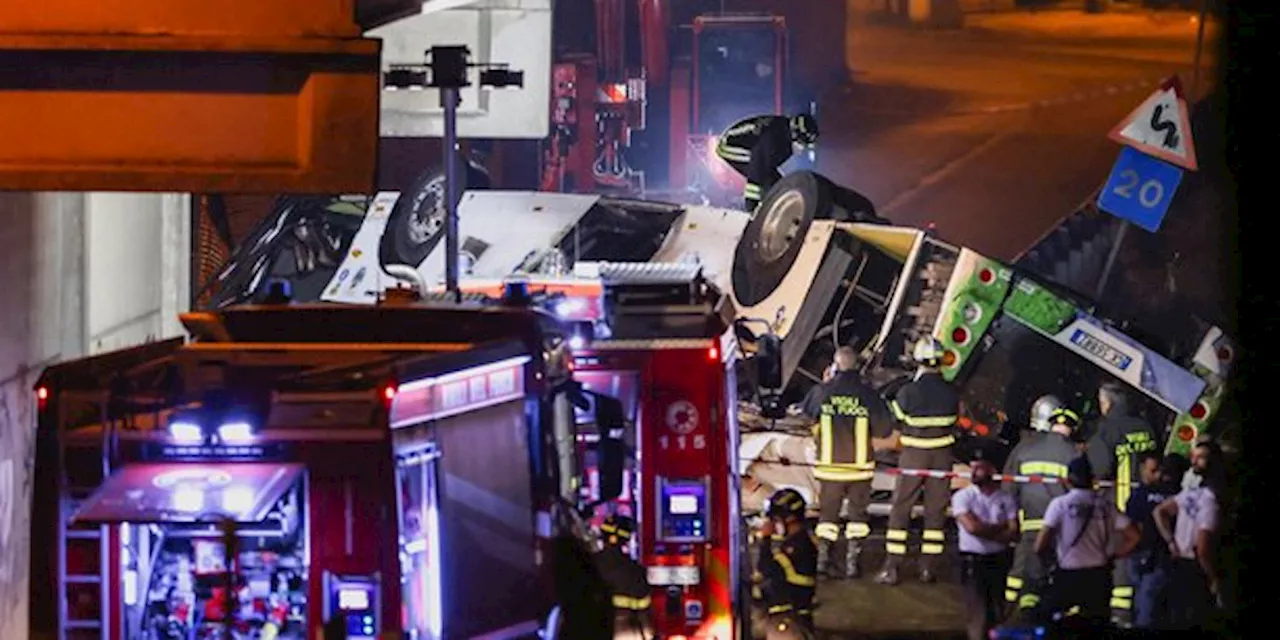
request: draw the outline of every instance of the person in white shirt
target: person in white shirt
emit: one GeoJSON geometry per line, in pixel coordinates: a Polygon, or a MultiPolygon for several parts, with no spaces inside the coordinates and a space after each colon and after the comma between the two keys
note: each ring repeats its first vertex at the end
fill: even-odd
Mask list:
{"type": "Polygon", "coordinates": [[[1221,450],[1214,442],[1201,442],[1192,452],[1192,469],[1202,481],[1160,504],[1154,512],[1154,520],[1174,559],[1170,593],[1170,606],[1175,617],[1171,622],[1175,629],[1189,630],[1202,627],[1206,622],[1215,602],[1221,602],[1220,577],[1215,560],[1215,536],[1219,527],[1219,503],[1221,450]]]}
{"type": "Polygon", "coordinates": [[[1003,587],[1011,561],[1011,545],[1019,538],[1018,507],[1012,495],[1000,490],[995,467],[989,460],[975,459],[971,464],[971,484],[953,495],[951,505],[952,513],[958,525],[959,548],[962,562],[962,580],[966,596],[968,636],[970,640],[984,640],[999,621],[1005,602],[1003,587]]]}
{"type": "Polygon", "coordinates": [[[1113,556],[1107,551],[1115,547],[1117,557],[1127,556],[1140,541],[1140,530],[1115,505],[1094,490],[1095,479],[1089,460],[1082,456],[1068,466],[1068,493],[1053,499],[1047,508],[1035,548],[1051,568],[1049,585],[1038,612],[1038,617],[1049,618],[1078,606],[1080,618],[1094,624],[1106,625],[1110,619],[1110,595],[1112,587],[1113,556]],[[1124,536],[1115,544],[1115,535],[1124,536]]]}

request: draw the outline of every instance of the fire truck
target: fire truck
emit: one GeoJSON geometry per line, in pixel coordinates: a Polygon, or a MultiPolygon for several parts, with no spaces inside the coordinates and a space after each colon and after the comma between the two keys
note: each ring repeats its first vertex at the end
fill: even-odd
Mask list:
{"type": "MultiPolygon", "coordinates": [[[[716,640],[750,637],[749,594],[741,588],[749,568],[737,473],[736,344],[723,305],[728,299],[701,278],[699,265],[646,263],[577,263],[575,277],[524,279],[529,289],[538,291],[547,308],[569,323],[575,390],[562,395],[563,411],[575,414],[574,446],[560,448],[574,455],[562,461],[560,477],[586,479],[577,489],[578,501],[593,525],[613,514],[628,515],[638,523],[631,553],[645,566],[652,591],[652,617],[658,638],[716,640]],[[629,451],[624,486],[604,494],[621,493],[616,500],[603,500],[597,462],[611,439],[601,418],[620,413],[625,427],[622,440],[629,451]],[[599,410],[601,400],[616,406],[612,412],[599,410]]],[[[475,295],[491,294],[503,286],[499,281],[464,281],[463,289],[475,295]]]]}
{"type": "MultiPolygon", "coordinates": [[[[639,2],[634,16],[623,0],[595,0],[595,55],[569,55],[553,66],[552,99],[552,136],[544,151],[541,191],[602,193],[629,197],[661,193],[676,199],[698,199],[723,205],[740,199],[743,181],[713,153],[717,135],[738,119],[762,113],[780,114],[817,108],[813,96],[790,71],[795,45],[789,38],[788,14],[784,11],[737,12],[698,12],[699,3],[639,2]]],[[[796,159],[796,168],[812,166],[813,155],[796,159]]]]}
{"type": "MultiPolygon", "coordinates": [[[[529,308],[418,305],[393,294],[374,306],[291,303],[278,295],[275,300],[183,315],[191,340],[174,339],[56,365],[45,371],[35,391],[39,408],[32,531],[52,544],[32,547],[31,616],[34,632],[63,639],[315,638],[324,629],[342,628],[348,638],[377,638],[394,631],[410,638],[532,638],[557,609],[549,542],[565,529],[558,493],[555,405],[572,368],[558,320],[529,308]]],[[[621,485],[621,465],[604,464],[607,485],[621,485]]]]}

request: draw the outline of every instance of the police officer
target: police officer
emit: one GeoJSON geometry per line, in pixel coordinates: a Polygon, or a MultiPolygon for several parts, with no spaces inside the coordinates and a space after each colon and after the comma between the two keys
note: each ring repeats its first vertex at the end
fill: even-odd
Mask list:
{"type": "Polygon", "coordinates": [[[626,548],[634,534],[634,523],[628,516],[610,515],[598,528],[604,543],[603,548],[595,554],[594,561],[600,575],[610,588],[615,615],[615,638],[628,638],[647,639],[651,637],[649,614],[651,589],[647,581],[645,569],[629,555],[626,548]]]}
{"type": "MultiPolygon", "coordinates": [[[[1126,509],[1133,486],[1141,480],[1138,454],[1159,449],[1157,437],[1153,429],[1142,419],[1132,414],[1128,394],[1119,382],[1107,382],[1100,386],[1098,394],[1099,408],[1102,415],[1087,445],[1087,456],[1098,479],[1114,482],[1114,503],[1123,514],[1126,509]]],[[[1131,617],[1133,586],[1129,578],[1126,563],[1117,563],[1113,577],[1113,588],[1110,602],[1114,620],[1127,625],[1131,617]]]]}
{"type": "Polygon", "coordinates": [[[771,640],[810,640],[815,637],[812,614],[817,574],[817,546],[804,521],[806,502],[802,495],[793,489],[782,489],[772,495],[765,509],[768,519],[759,533],[762,540],[767,541],[761,548],[757,565],[757,572],[753,577],[753,593],[764,605],[768,618],[766,639],[771,640]]]}
{"type": "Polygon", "coordinates": [[[715,153],[746,179],[744,191],[745,207],[747,211],[754,211],[767,191],[782,177],[778,169],[788,161],[794,152],[811,148],[815,145],[819,134],[816,120],[811,114],[804,113],[793,116],[763,115],[750,117],[734,123],[719,137],[715,153]]]}
{"type": "MultiPolygon", "coordinates": [[[[893,413],[902,426],[899,440],[903,448],[899,461],[900,468],[945,471],[952,468],[952,446],[955,442],[954,429],[959,409],[959,395],[944,379],[940,370],[944,349],[940,342],[931,336],[926,336],[913,347],[913,358],[920,366],[914,380],[900,389],[891,405],[893,413]]],[[[906,554],[907,529],[913,507],[923,492],[924,502],[924,527],[921,549],[920,580],[927,583],[934,581],[937,561],[943,551],[946,508],[950,500],[950,483],[946,478],[899,476],[895,486],[886,539],[887,561],[875,580],[882,584],[898,584],[898,566],[906,554]]]]}
{"type": "MultiPolygon", "coordinates": [[[[1080,426],[1080,418],[1075,412],[1062,407],[1053,408],[1045,421],[1050,431],[1027,446],[1013,452],[1006,461],[1004,472],[1005,476],[1028,476],[1040,482],[1014,482],[1009,485],[1009,490],[1018,502],[1021,536],[1015,550],[1014,562],[1006,582],[1006,600],[1016,604],[1017,610],[1024,613],[1034,610],[1040,602],[1046,570],[1035,551],[1035,541],[1043,525],[1044,514],[1051,500],[1066,493],[1064,482],[1068,475],[1068,465],[1079,456],[1071,438],[1080,426]]],[[[1040,408],[1052,406],[1052,399],[1040,408]]]]}
{"type": "Polygon", "coordinates": [[[859,574],[858,562],[863,543],[870,533],[868,510],[871,499],[871,484],[875,467],[872,440],[890,437],[892,430],[888,411],[878,393],[861,379],[857,371],[857,353],[851,347],[841,346],[834,355],[834,376],[821,386],[814,403],[818,405],[817,415],[810,416],[818,421],[814,429],[818,457],[814,475],[820,483],[819,503],[820,521],[816,528],[818,543],[818,571],[837,577],[856,578],[859,574]],[[849,502],[849,519],[842,531],[838,523],[845,499],[849,502]],[[832,554],[843,563],[838,567],[830,566],[832,554]]]}

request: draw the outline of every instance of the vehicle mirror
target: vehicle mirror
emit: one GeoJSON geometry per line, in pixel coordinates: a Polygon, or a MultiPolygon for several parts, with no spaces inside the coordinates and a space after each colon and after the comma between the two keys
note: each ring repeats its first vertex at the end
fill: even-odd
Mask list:
{"type": "Polygon", "coordinates": [[[760,337],[757,343],[757,350],[753,360],[755,361],[758,384],[760,388],[774,390],[783,388],[781,340],[775,335],[767,334],[760,337]]]}
{"type": "Polygon", "coordinates": [[[595,422],[600,436],[598,449],[599,501],[603,502],[615,499],[622,495],[623,488],[626,456],[625,429],[625,417],[621,401],[609,396],[595,395],[595,422]]]}

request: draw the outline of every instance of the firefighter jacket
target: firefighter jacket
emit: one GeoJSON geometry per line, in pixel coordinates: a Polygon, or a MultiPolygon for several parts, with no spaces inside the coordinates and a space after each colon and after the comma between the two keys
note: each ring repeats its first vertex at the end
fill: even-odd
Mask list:
{"type": "Polygon", "coordinates": [[[1071,440],[1057,433],[1044,433],[1034,440],[1016,448],[1006,461],[1003,473],[1007,476],[1029,476],[1041,482],[1027,482],[1020,478],[1006,488],[1018,502],[1020,526],[1023,533],[1038,531],[1042,528],[1044,515],[1051,500],[1066,493],[1067,489],[1061,482],[1067,477],[1069,463],[1080,455],[1071,440]],[[1042,482],[1056,478],[1057,482],[1042,482]]]}
{"type": "Polygon", "coordinates": [[[905,447],[921,449],[934,449],[949,446],[955,442],[954,429],[959,410],[959,396],[952,386],[937,372],[924,372],[900,389],[891,405],[895,417],[902,425],[901,444],[905,447]]]}
{"type": "Polygon", "coordinates": [[[620,546],[610,545],[595,554],[593,559],[600,576],[609,586],[612,596],[612,602],[615,610],[625,610],[644,611],[649,609],[651,588],[647,581],[645,568],[625,553],[620,546]]]}
{"type": "Polygon", "coordinates": [[[843,371],[822,385],[814,400],[817,407],[815,434],[818,457],[814,475],[819,481],[846,482],[871,480],[874,474],[875,462],[871,439],[890,437],[893,428],[888,410],[880,396],[853,371],[843,371]]]}
{"type": "Polygon", "coordinates": [[[1143,452],[1158,450],[1158,444],[1155,433],[1147,423],[1138,417],[1116,411],[1100,420],[1093,436],[1088,442],[1087,455],[1096,476],[1101,480],[1111,480],[1115,481],[1114,492],[1117,508],[1123,512],[1128,502],[1134,483],[1141,480],[1136,457],[1143,452]]]}
{"type": "Polygon", "coordinates": [[[758,591],[769,614],[792,613],[803,616],[811,614],[817,581],[817,542],[807,529],[803,529],[781,540],[762,545],[757,566],[760,581],[758,591]]]}
{"type": "Polygon", "coordinates": [[[716,154],[747,179],[744,195],[747,200],[758,203],[769,188],[781,178],[779,168],[788,161],[793,153],[791,128],[789,118],[777,115],[761,115],[744,119],[734,123],[723,132],[717,141],[716,154]]]}

